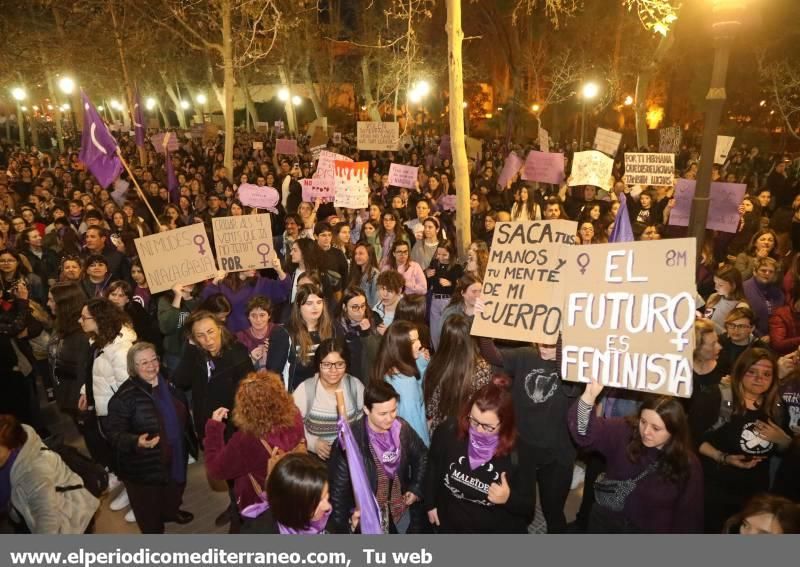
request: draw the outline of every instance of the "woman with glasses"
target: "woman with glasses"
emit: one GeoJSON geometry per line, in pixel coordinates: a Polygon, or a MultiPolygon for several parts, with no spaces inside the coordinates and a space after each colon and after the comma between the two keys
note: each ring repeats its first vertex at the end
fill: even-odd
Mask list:
{"type": "Polygon", "coordinates": [[[346,343],[341,339],[330,339],[322,342],[317,349],[314,358],[317,374],[300,384],[293,392],[293,398],[302,415],[308,449],[322,460],[329,460],[333,443],[337,439],[338,427],[338,413],[335,392],[342,389],[344,393],[347,422],[354,422],[359,416],[363,405],[364,387],[362,382],[348,373],[349,354],[346,343]]]}
{"type": "Polygon", "coordinates": [[[457,418],[450,418],[435,429],[428,457],[423,500],[429,521],[441,533],[527,533],[527,521],[535,502],[533,476],[534,472],[515,450],[516,430],[512,398],[510,392],[491,382],[474,393],[462,407],[457,418]]]}
{"type": "Polygon", "coordinates": [[[26,262],[22,258],[19,253],[8,248],[0,251],[0,290],[3,295],[10,294],[16,289],[18,282],[23,281],[25,286],[28,290],[30,299],[42,304],[46,301],[45,289],[41,279],[35,274],[31,273],[26,262]]]}
{"type": "Polygon", "coordinates": [[[343,337],[347,344],[351,360],[351,373],[365,383],[369,380],[369,369],[375,359],[380,342],[380,336],[377,332],[376,318],[380,318],[371,311],[365,291],[356,286],[351,286],[344,291],[340,307],[340,314],[336,321],[337,336],[343,337]]]}
{"type": "Polygon", "coordinates": [[[719,342],[721,349],[718,358],[720,372],[724,375],[729,374],[739,356],[747,349],[753,347],[767,348],[766,342],[755,336],[755,314],[747,305],[731,310],[727,315],[724,323],[725,333],[719,335],[719,342]]]}
{"type": "Polygon", "coordinates": [[[180,509],[187,478],[187,466],[189,455],[197,458],[198,442],[191,423],[188,403],[183,393],[161,375],[159,359],[154,344],[140,341],[128,350],[126,359],[129,377],[109,400],[105,433],[114,451],[118,475],[124,482],[132,510],[142,534],[164,533],[165,523],[172,522],[187,524],[193,520],[193,515],[180,509]]]}
{"type": "Polygon", "coordinates": [[[388,261],[387,265],[388,269],[395,270],[403,276],[405,281],[404,289],[406,294],[416,294],[425,295],[427,292],[427,281],[421,266],[416,262],[410,259],[410,245],[405,241],[395,241],[391,249],[391,256],[388,261]]]}

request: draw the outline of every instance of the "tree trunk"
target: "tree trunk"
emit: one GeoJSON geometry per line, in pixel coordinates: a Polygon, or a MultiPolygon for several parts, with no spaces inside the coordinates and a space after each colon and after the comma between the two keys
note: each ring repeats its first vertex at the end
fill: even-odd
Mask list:
{"type": "Polygon", "coordinates": [[[165,110],[163,105],[159,103],[157,104],[158,110],[159,112],[162,117],[164,123],[164,127],[168,129],[170,126],[168,115],[165,110]]]}
{"type": "MultiPolygon", "coordinates": [[[[83,127],[83,117],[84,111],[82,101],[80,94],[80,88],[75,88],[71,96],[71,109],[74,114],[77,131],[81,131],[83,127]]],[[[58,37],[65,46],[67,42],[63,20],[59,11],[60,3],[53,1],[51,8],[58,37]]],[[[61,55],[65,58],[64,62],[67,68],[72,67],[72,58],[68,50],[64,50],[61,55]]]]}
{"type": "Polygon", "coordinates": [[[186,124],[185,115],[182,108],[180,106],[180,98],[174,87],[167,78],[166,72],[160,69],[159,73],[167,93],[173,104],[178,122],[179,128],[184,129],[186,128],[186,124]]]}
{"type": "Polygon", "coordinates": [[[471,241],[469,195],[469,177],[464,128],[464,113],[452,109],[462,109],[464,94],[463,89],[462,44],[464,35],[461,25],[461,0],[446,0],[447,18],[449,83],[450,105],[451,112],[449,114],[451,143],[457,200],[456,209],[456,228],[459,253],[460,257],[466,257],[471,241]]]}
{"type": "MultiPolygon", "coordinates": [[[[114,2],[109,2],[109,11],[111,16],[115,39],[117,46],[122,72],[126,95],[127,109],[130,119],[130,124],[133,125],[134,99],[134,93],[129,74],[125,55],[124,44],[121,32],[119,26],[115,9],[114,2]]],[[[138,150],[140,164],[146,164],[146,153],[145,148],[141,147],[138,150]]],[[[125,121],[126,113],[123,111],[123,124],[125,121]]]]}
{"type": "Polygon", "coordinates": [[[212,64],[209,58],[207,67],[208,81],[211,86],[215,96],[222,111],[224,116],[226,111],[225,100],[224,92],[217,84],[214,74],[212,64]]]}
{"type": "Polygon", "coordinates": [[[365,102],[370,120],[373,121],[380,122],[381,120],[380,114],[377,108],[377,105],[372,95],[372,89],[370,72],[368,59],[364,56],[361,57],[361,69],[365,102]]]}
{"type": "Polygon", "coordinates": [[[284,106],[287,119],[287,128],[289,133],[297,133],[297,125],[294,107],[292,100],[292,84],[290,75],[285,64],[281,64],[278,68],[282,85],[287,89],[289,96],[284,106]]]}
{"type": "Polygon", "coordinates": [[[310,68],[310,54],[306,50],[305,63],[302,68],[302,73],[304,82],[315,111],[316,118],[321,118],[326,116],[326,110],[318,94],[311,75],[310,68]]]}
{"type": "Polygon", "coordinates": [[[652,77],[657,70],[659,65],[671,47],[674,42],[674,34],[669,32],[666,36],[662,36],[652,59],[639,74],[637,78],[635,94],[635,104],[634,108],[636,121],[637,149],[649,146],[648,140],[646,116],[647,110],[647,93],[652,77]]]}
{"type": "Polygon", "coordinates": [[[250,94],[248,81],[245,72],[241,72],[241,82],[243,91],[245,96],[246,108],[246,116],[250,115],[250,121],[246,121],[248,125],[247,129],[251,132],[255,129],[255,125],[259,120],[257,109],[250,94]],[[252,121],[252,129],[249,125],[252,121]]]}
{"type": "Polygon", "coordinates": [[[233,175],[234,124],[234,94],[235,84],[233,62],[233,47],[231,13],[231,0],[221,0],[220,7],[222,14],[222,54],[224,70],[224,79],[223,86],[225,102],[225,127],[224,164],[229,176],[233,175]]]}

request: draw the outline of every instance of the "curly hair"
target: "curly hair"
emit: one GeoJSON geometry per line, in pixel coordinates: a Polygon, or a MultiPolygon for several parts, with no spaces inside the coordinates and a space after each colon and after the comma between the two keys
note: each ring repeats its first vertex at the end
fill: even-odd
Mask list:
{"type": "Polygon", "coordinates": [[[271,371],[263,370],[256,372],[251,372],[240,382],[235,395],[235,402],[232,418],[234,425],[240,430],[263,440],[274,428],[291,427],[295,422],[298,410],[291,395],[286,391],[281,380],[277,374],[271,371]]]}
{"type": "Polygon", "coordinates": [[[123,325],[132,326],[129,316],[105,298],[98,298],[90,300],[85,306],[95,321],[98,330],[94,334],[95,345],[99,349],[113,342],[117,336],[121,331],[123,325]]]}

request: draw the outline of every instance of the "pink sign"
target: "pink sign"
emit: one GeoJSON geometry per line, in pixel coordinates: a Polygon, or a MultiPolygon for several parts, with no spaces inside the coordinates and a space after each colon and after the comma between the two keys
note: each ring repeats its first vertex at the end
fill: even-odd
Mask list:
{"type": "Polygon", "coordinates": [[[170,136],[167,143],[167,151],[177,151],[179,148],[179,143],[176,134],[168,131],[167,133],[161,133],[155,134],[150,137],[150,140],[157,152],[164,152],[164,140],[166,136],[170,136]]]}
{"type": "Polygon", "coordinates": [[[302,198],[304,202],[314,203],[319,199],[323,202],[330,202],[334,201],[334,193],[333,188],[326,179],[314,178],[305,178],[301,180],[302,192],[302,198]]]}
{"type": "Polygon", "coordinates": [[[523,165],[522,159],[515,153],[511,151],[506,159],[502,170],[498,179],[498,184],[501,188],[505,187],[510,179],[512,179],[515,174],[519,172],[523,165]]]}
{"type": "Polygon", "coordinates": [[[280,201],[280,196],[277,190],[273,187],[261,186],[246,183],[239,186],[237,193],[238,198],[244,205],[260,209],[265,209],[277,213],[277,206],[280,201]]]}
{"type": "Polygon", "coordinates": [[[551,153],[535,151],[531,151],[527,156],[523,170],[522,179],[529,181],[534,181],[555,184],[559,184],[563,182],[565,177],[564,170],[564,156],[560,153],[551,153]]]}
{"type": "Polygon", "coordinates": [[[443,211],[455,211],[456,209],[457,195],[444,195],[439,200],[439,205],[443,211]]]}
{"type": "Polygon", "coordinates": [[[298,153],[297,141],[293,139],[276,139],[276,153],[284,155],[297,155],[298,153]]]}
{"type": "MultiPolygon", "coordinates": [[[[711,184],[710,204],[706,228],[723,232],[734,233],[738,230],[741,217],[738,210],[746,190],[746,184],[723,183],[715,182],[711,184]]],[[[696,180],[677,179],[674,192],[675,206],[670,212],[669,225],[676,226],[688,226],[692,203],[694,197],[696,180]]]]}
{"type": "Polygon", "coordinates": [[[394,186],[414,189],[416,186],[418,171],[418,167],[414,166],[409,166],[393,163],[391,163],[389,171],[389,184],[394,186]]]}

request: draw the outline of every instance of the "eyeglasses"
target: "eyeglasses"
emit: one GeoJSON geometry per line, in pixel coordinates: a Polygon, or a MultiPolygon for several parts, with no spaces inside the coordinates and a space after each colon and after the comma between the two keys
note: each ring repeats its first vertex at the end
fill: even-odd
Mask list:
{"type": "Polygon", "coordinates": [[[80,315],[79,320],[84,321],[93,320],[96,318],[89,316],[80,315]]]}
{"type": "Polygon", "coordinates": [[[493,433],[499,428],[500,424],[492,425],[482,423],[477,420],[470,415],[468,418],[471,425],[477,429],[481,429],[487,433],[493,433]]]}
{"type": "Polygon", "coordinates": [[[725,326],[728,329],[737,331],[742,330],[747,330],[753,327],[752,326],[751,324],[742,324],[726,323],[725,326]]]}
{"type": "Polygon", "coordinates": [[[158,365],[160,361],[160,360],[157,356],[156,358],[149,360],[136,363],[136,367],[137,366],[141,367],[158,365]]]}
{"type": "Polygon", "coordinates": [[[340,361],[336,362],[320,362],[320,368],[324,370],[330,370],[335,368],[337,370],[342,370],[346,368],[346,361],[340,361]]]}
{"type": "Polygon", "coordinates": [[[0,259],[0,264],[5,263],[16,263],[17,261],[16,259],[12,258],[8,258],[4,259],[0,259]]]}
{"type": "Polygon", "coordinates": [[[366,309],[366,304],[360,304],[356,305],[349,305],[349,309],[356,311],[361,311],[365,309],[366,309]]]}

